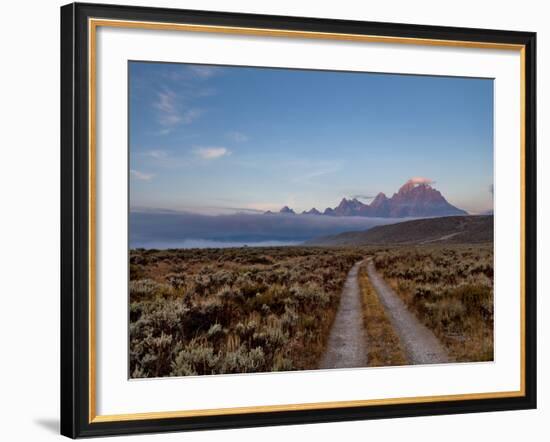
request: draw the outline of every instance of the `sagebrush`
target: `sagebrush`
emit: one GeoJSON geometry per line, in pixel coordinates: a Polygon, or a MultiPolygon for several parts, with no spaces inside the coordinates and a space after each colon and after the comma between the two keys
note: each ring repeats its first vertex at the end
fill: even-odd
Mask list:
{"type": "Polygon", "coordinates": [[[409,309],[415,313],[420,320],[436,334],[456,361],[493,361],[494,294],[493,289],[493,244],[486,245],[457,245],[392,247],[380,250],[375,254],[374,260],[376,267],[404,301],[409,309]]]}
{"type": "Polygon", "coordinates": [[[154,250],[137,249],[130,251],[130,375],[134,378],[297,370],[316,368],[338,305],[340,293],[348,271],[361,256],[357,250],[348,250],[290,247],[256,249],[243,247],[234,249],[154,250]]]}

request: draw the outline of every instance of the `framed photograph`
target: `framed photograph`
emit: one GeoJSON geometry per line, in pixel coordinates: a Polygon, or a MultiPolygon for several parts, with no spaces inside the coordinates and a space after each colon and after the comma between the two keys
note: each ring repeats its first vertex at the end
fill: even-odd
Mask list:
{"type": "Polygon", "coordinates": [[[535,33],[106,5],[72,4],[61,7],[61,434],[72,437],[226,428],[536,408],[536,318],[535,33]]]}

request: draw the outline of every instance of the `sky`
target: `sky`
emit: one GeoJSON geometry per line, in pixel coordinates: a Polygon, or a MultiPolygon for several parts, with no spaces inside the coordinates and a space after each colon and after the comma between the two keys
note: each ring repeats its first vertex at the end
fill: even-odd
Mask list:
{"type": "Polygon", "coordinates": [[[480,213],[493,209],[493,80],[483,79],[201,65],[169,63],[129,62],[130,209],[185,211],[211,215],[276,210],[286,205],[298,211],[336,206],[342,198],[356,197],[367,203],[380,191],[389,197],[411,177],[423,177],[431,181],[450,203],[471,213],[480,213]]]}

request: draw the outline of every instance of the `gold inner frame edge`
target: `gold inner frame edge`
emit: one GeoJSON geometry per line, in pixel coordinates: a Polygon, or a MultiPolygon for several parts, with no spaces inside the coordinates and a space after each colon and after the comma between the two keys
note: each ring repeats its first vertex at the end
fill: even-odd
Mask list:
{"type": "Polygon", "coordinates": [[[384,36],[272,29],[138,21],[88,18],[88,48],[89,138],[88,142],[89,154],[89,257],[89,368],[89,402],[88,422],[93,423],[189,417],[231,415],[288,411],[310,410],[435,402],[522,397],[525,393],[525,193],[525,108],[526,104],[525,63],[525,45],[500,43],[384,36]],[[222,408],[101,415],[96,415],[96,286],[95,282],[96,268],[96,117],[96,29],[101,26],[107,27],[178,31],[316,39],[380,43],[507,50],[519,51],[520,55],[520,205],[521,213],[520,246],[520,390],[514,391],[392,398],[275,405],[269,405],[222,408]]]}

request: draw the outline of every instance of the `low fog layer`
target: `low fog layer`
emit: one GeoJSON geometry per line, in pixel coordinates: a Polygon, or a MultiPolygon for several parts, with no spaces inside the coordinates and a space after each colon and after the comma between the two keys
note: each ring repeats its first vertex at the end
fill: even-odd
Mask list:
{"type": "Polygon", "coordinates": [[[130,239],[129,237],[130,248],[147,248],[210,247],[250,245],[293,245],[320,236],[330,235],[348,231],[359,231],[368,229],[374,226],[404,221],[404,219],[353,217],[334,217],[310,215],[288,215],[238,214],[213,216],[189,213],[142,211],[131,211],[129,219],[130,239]]]}

